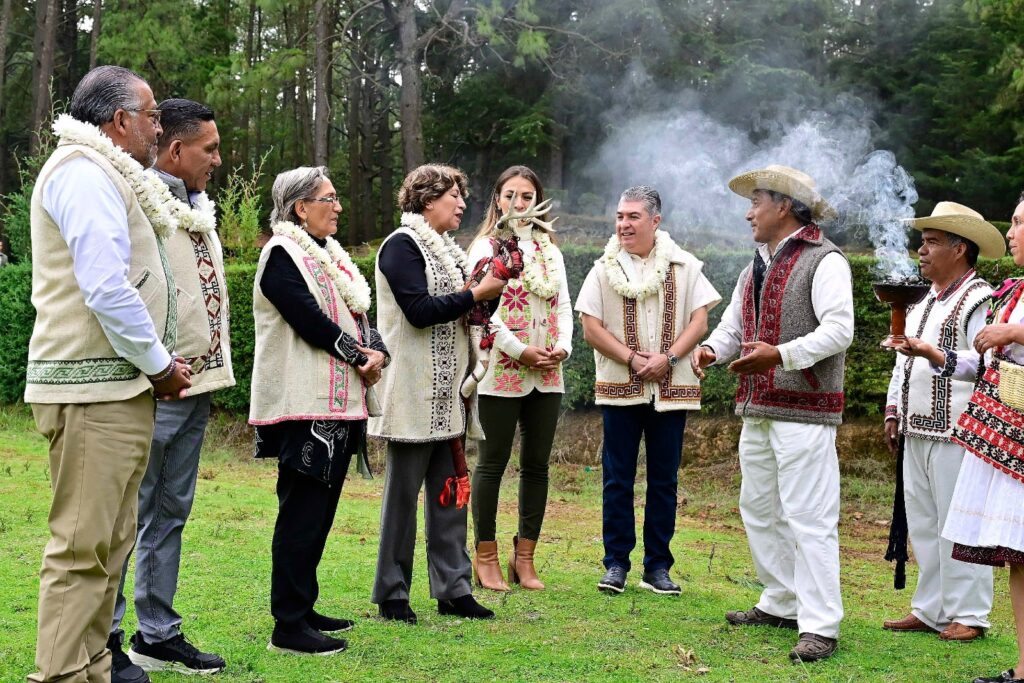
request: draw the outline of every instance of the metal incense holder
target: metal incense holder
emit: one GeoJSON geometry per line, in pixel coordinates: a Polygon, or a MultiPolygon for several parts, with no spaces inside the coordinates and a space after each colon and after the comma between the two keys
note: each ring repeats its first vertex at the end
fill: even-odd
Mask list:
{"type": "Polygon", "coordinates": [[[875,296],[880,302],[889,304],[891,309],[890,335],[880,342],[882,349],[893,350],[904,343],[907,338],[905,333],[906,317],[907,308],[923,299],[931,288],[929,283],[918,281],[884,281],[872,284],[875,296]]]}

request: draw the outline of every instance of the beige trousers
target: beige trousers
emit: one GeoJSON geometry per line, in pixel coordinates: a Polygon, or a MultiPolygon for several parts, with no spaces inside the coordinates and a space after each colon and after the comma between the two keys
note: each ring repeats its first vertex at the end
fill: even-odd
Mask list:
{"type": "Polygon", "coordinates": [[[146,392],[125,401],[83,404],[32,404],[37,429],[49,440],[50,472],[53,494],[48,520],[51,537],[44,551],[40,579],[36,664],[38,671],[28,676],[28,681],[95,682],[110,680],[111,655],[106,647],[122,565],[135,540],[139,487],[146,468],[154,425],[154,402],[151,394],[146,392]]]}

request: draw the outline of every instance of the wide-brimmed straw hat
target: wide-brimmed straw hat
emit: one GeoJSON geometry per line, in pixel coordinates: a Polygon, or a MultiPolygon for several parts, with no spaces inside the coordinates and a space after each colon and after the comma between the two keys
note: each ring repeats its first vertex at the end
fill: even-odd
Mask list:
{"type": "Polygon", "coordinates": [[[954,202],[943,201],[936,204],[930,216],[908,219],[903,219],[905,223],[916,230],[935,229],[951,233],[972,241],[979,247],[979,255],[985,258],[998,259],[1006,253],[1006,245],[1004,237],[995,226],[985,220],[979,213],[968,207],[954,202]]]}
{"type": "Polygon", "coordinates": [[[781,193],[801,202],[811,209],[812,217],[816,220],[835,218],[837,213],[818,192],[814,180],[808,175],[796,169],[781,165],[770,165],[763,169],[746,172],[735,177],[729,181],[728,185],[731,190],[743,197],[752,198],[756,190],[768,190],[781,193]]]}

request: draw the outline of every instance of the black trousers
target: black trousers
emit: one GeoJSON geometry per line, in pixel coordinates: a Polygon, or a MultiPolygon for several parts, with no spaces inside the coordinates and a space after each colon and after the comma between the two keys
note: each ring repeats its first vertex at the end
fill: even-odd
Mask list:
{"type": "MultiPolygon", "coordinates": [[[[286,629],[298,629],[315,604],[319,594],[317,570],[336,511],[344,478],[332,487],[285,464],[280,464],[277,485],[279,507],[272,544],[271,611],[276,622],[286,629]]],[[[346,472],[350,455],[344,455],[338,465],[346,472]]]]}

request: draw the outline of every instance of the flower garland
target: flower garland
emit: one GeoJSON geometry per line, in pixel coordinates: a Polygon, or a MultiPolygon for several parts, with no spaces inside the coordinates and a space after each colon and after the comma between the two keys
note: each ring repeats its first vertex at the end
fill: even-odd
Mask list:
{"type": "Polygon", "coordinates": [[[61,114],[53,124],[53,130],[62,143],[76,144],[88,147],[104,156],[125,179],[136,195],[142,209],[157,236],[165,242],[179,226],[178,214],[175,205],[180,203],[172,194],[166,184],[154,174],[146,172],[142,165],[117,145],[96,126],[76,119],[67,114],[61,114]]]}
{"type": "MultiPolygon", "coordinates": [[[[545,300],[550,299],[559,293],[564,275],[558,267],[557,248],[551,241],[549,234],[541,229],[534,228],[532,232],[535,249],[533,257],[524,264],[521,280],[527,290],[545,300]]],[[[498,233],[512,232],[503,227],[498,233]]]]}
{"type": "Polygon", "coordinates": [[[205,192],[201,192],[193,199],[194,207],[190,207],[184,202],[176,201],[172,210],[178,220],[179,227],[192,233],[205,234],[212,232],[216,227],[216,204],[209,199],[205,192]]]}
{"type": "Polygon", "coordinates": [[[440,234],[432,228],[423,216],[417,213],[406,212],[401,215],[401,225],[414,231],[421,241],[445,269],[452,281],[456,283],[464,283],[470,273],[467,254],[454,240],[447,232],[440,234]]]}
{"type": "Polygon", "coordinates": [[[345,250],[330,235],[326,239],[326,248],[319,246],[306,231],[288,221],[281,221],[272,226],[273,234],[291,239],[295,242],[312,258],[316,261],[329,277],[334,287],[351,311],[356,314],[363,314],[369,309],[371,300],[371,290],[366,280],[345,250]],[[349,276],[344,277],[342,271],[349,276]]]}
{"type": "Polygon", "coordinates": [[[640,299],[660,291],[668,270],[673,243],[666,231],[657,230],[653,253],[655,260],[653,272],[641,282],[634,284],[628,281],[618,259],[621,248],[617,235],[613,235],[610,239],[601,258],[610,284],[617,293],[625,298],[640,299]]]}

